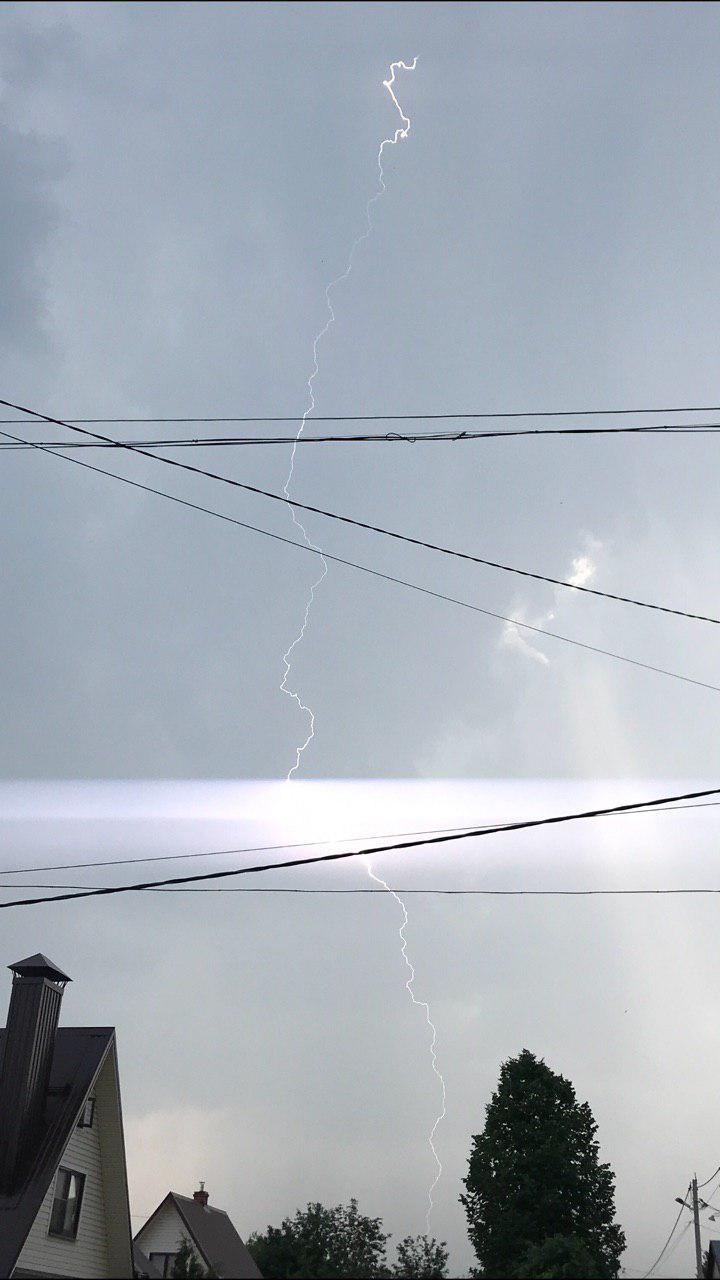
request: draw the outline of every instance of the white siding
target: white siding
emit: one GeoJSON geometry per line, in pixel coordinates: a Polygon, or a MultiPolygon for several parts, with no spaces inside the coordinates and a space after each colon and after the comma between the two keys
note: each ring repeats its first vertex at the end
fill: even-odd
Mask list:
{"type": "Polygon", "coordinates": [[[96,1119],[91,1128],[75,1128],[59,1164],[86,1175],[76,1240],[70,1241],[48,1235],[55,1185],[54,1177],[16,1264],[18,1268],[39,1271],[51,1276],[86,1278],[109,1276],[105,1209],[101,1171],[99,1127],[96,1119]]]}
{"type": "Polygon", "coordinates": [[[54,1177],[15,1266],[40,1272],[52,1277],[73,1277],[77,1280],[96,1279],[132,1280],[133,1272],[125,1158],[115,1045],[113,1040],[89,1093],[96,1101],[92,1128],[74,1128],[59,1164],[86,1175],[76,1240],[72,1241],[48,1235],[55,1185],[54,1177]]]}
{"type": "MultiPolygon", "coordinates": [[[[174,1253],[180,1249],[183,1236],[189,1238],[197,1250],[197,1247],[183,1220],[172,1203],[168,1201],[141,1230],[134,1239],[144,1254],[148,1257],[151,1252],[174,1253]]],[[[198,1249],[199,1260],[203,1261],[202,1255],[198,1249]]]]}

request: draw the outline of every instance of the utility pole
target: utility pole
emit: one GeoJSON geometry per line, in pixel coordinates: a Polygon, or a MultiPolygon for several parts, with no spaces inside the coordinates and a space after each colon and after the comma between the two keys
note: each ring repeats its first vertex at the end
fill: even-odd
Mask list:
{"type": "Polygon", "coordinates": [[[702,1248],[701,1244],[699,1214],[698,1193],[697,1176],[694,1175],[692,1181],[692,1202],[694,1222],[697,1274],[698,1280],[703,1280],[702,1248]]]}

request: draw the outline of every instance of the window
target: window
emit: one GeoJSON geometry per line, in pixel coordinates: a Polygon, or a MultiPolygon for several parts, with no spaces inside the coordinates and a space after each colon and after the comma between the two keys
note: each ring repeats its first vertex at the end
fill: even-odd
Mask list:
{"type": "Polygon", "coordinates": [[[49,1234],[69,1239],[76,1239],[85,1178],[84,1174],[60,1167],[57,1176],[49,1229],[49,1234]]]}
{"type": "Polygon", "coordinates": [[[94,1118],[95,1098],[87,1098],[77,1127],[92,1127],[94,1118]]]}
{"type": "Polygon", "coordinates": [[[177,1255],[176,1253],[154,1252],[150,1252],[148,1256],[151,1263],[152,1261],[163,1277],[170,1277],[172,1273],[172,1269],[174,1261],[177,1255]]]}

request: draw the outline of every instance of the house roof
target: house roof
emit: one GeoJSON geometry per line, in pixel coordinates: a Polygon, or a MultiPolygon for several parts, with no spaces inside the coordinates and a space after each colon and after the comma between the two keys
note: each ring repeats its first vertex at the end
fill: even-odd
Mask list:
{"type": "Polygon", "coordinates": [[[262,1280],[262,1275],[226,1212],[209,1205],[203,1206],[192,1198],[170,1191],[135,1238],[140,1237],[152,1218],[170,1201],[174,1206],[185,1225],[188,1233],[209,1267],[213,1268],[221,1277],[231,1277],[235,1280],[262,1280]]]}
{"type": "MultiPolygon", "coordinates": [[[[0,1276],[10,1274],[40,1207],[97,1073],[114,1039],[114,1027],[93,1028],[62,1028],[57,1030],[47,1098],[45,1119],[37,1150],[25,1182],[10,1195],[0,1195],[0,1276]]],[[[6,1032],[0,1031],[0,1070],[4,1056],[6,1032]]]]}

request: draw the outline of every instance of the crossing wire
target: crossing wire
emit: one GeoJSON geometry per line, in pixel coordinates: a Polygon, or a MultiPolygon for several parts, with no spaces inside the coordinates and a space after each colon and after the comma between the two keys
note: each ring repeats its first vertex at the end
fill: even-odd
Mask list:
{"type": "MultiPolygon", "coordinates": [[[[337,563],[437,600],[455,605],[533,633],[549,637],[585,650],[670,678],[720,694],[719,686],[596,646],[488,609],[470,602],[373,568],[329,552],[324,551],[175,495],[66,454],[56,453],[49,447],[39,444],[32,444],[41,452],[93,472],[109,477],[138,490],[155,495],[183,507],[206,514],[227,523],[313,555],[324,555],[325,559],[337,563]]],[[[1,430],[0,436],[24,443],[31,443],[1,430]]]]}
{"type": "Polygon", "coordinates": [[[654,611],[720,625],[720,618],[696,612],[692,612],[609,592],[516,567],[438,544],[335,512],[217,473],[177,459],[154,453],[135,445],[121,443],[70,422],[59,419],[0,398],[0,404],[36,418],[97,439],[122,449],[186,472],[204,477],[308,513],[378,534],[385,537],[450,557],[492,568],[507,573],[654,611]]]}
{"type": "Polygon", "coordinates": [[[16,899],[0,904],[0,910],[19,906],[23,907],[95,897],[142,891],[170,886],[217,880],[269,871],[342,861],[352,858],[374,856],[380,853],[393,852],[424,846],[446,844],[470,837],[474,838],[595,818],[612,814],[651,809],[679,802],[720,795],[719,787],[675,795],[660,797],[651,800],[535,819],[527,819],[495,826],[481,826],[462,833],[454,833],[397,842],[348,851],[314,855],[309,858],[297,858],[239,868],[125,885],[115,885],[51,895],[39,898],[16,899]]]}

